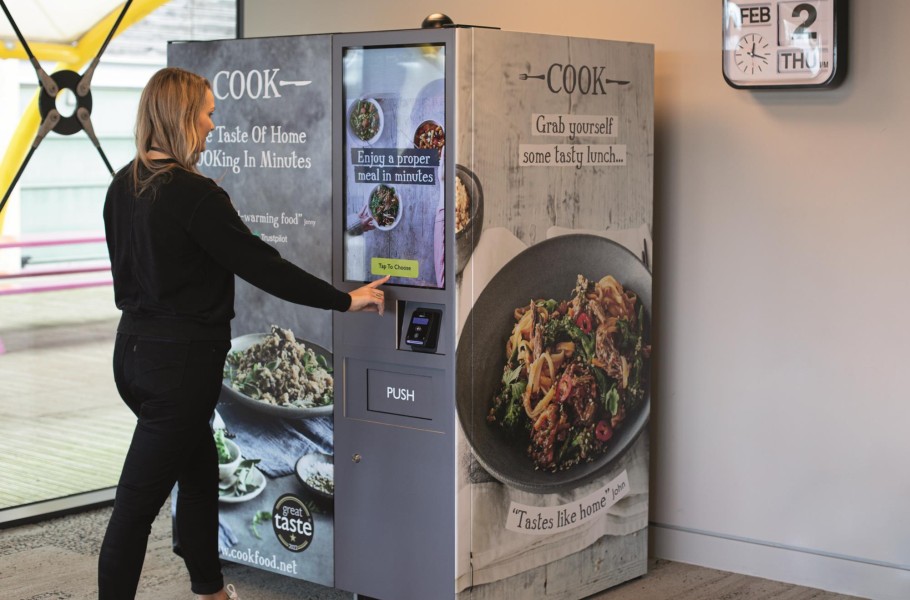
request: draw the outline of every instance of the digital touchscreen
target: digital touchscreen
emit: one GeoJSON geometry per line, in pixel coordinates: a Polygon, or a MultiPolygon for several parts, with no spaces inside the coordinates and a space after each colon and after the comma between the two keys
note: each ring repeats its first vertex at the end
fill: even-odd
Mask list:
{"type": "Polygon", "coordinates": [[[344,277],[346,281],[365,282],[387,274],[391,275],[390,284],[441,289],[445,287],[445,228],[444,159],[446,143],[445,118],[445,45],[421,45],[344,48],[343,55],[344,149],[343,155],[344,187],[344,277]]]}

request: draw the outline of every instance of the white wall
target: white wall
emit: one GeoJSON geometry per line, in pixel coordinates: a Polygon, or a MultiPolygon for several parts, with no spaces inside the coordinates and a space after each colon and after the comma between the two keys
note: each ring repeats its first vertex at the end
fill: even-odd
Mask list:
{"type": "Polygon", "coordinates": [[[255,0],[247,2],[246,36],[258,36],[418,27],[425,15],[440,10],[462,23],[500,26],[504,29],[647,42],[656,46],[656,281],[659,362],[653,411],[652,553],[662,557],[874,598],[910,599],[910,435],[910,376],[910,312],[904,307],[910,286],[905,260],[910,254],[910,194],[905,183],[910,135],[910,81],[904,64],[910,56],[904,37],[910,6],[906,0],[853,0],[848,78],[839,89],[826,91],[748,92],[728,88],[721,75],[721,1],[715,0],[593,0],[533,1],[447,0],[416,2],[255,0]]]}

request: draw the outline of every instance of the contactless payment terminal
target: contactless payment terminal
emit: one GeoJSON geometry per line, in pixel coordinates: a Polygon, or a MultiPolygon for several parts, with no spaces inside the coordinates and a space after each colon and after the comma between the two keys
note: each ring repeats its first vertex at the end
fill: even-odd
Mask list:
{"type": "Polygon", "coordinates": [[[410,319],[405,338],[405,342],[412,350],[416,351],[435,352],[437,345],[439,334],[439,326],[442,314],[441,310],[426,308],[416,308],[412,314],[410,319]]]}

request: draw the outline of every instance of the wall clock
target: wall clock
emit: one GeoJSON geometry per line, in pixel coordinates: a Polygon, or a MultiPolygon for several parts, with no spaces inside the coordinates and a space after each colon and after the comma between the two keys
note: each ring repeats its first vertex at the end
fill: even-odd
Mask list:
{"type": "Polygon", "coordinates": [[[793,88],[813,88],[834,87],[843,80],[846,70],[847,0],[780,0],[760,2],[738,2],[731,0],[723,0],[723,37],[722,58],[724,78],[731,87],[742,89],[793,88]]]}

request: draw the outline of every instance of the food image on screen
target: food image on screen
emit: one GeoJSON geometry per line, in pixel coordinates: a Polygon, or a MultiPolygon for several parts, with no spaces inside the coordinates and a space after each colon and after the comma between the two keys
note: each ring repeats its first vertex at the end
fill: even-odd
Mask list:
{"type": "Polygon", "coordinates": [[[378,228],[391,228],[395,223],[400,213],[400,200],[397,193],[393,187],[382,185],[378,185],[372,191],[370,195],[368,204],[370,213],[374,218],[378,228]]]}
{"type": "Polygon", "coordinates": [[[356,101],[351,111],[349,121],[351,129],[355,136],[361,140],[368,141],[374,138],[379,132],[381,124],[381,119],[380,112],[377,105],[371,100],[362,99],[356,101]]]}
{"type": "Polygon", "coordinates": [[[527,456],[537,470],[552,472],[565,471],[576,465],[592,461],[607,451],[614,433],[621,428],[627,415],[646,398],[650,351],[644,307],[636,294],[608,275],[597,281],[590,281],[579,273],[575,289],[567,299],[533,299],[528,305],[515,307],[513,328],[505,346],[506,361],[498,390],[490,406],[486,421],[512,443],[527,448],[527,456]]]}
{"type": "Polygon", "coordinates": [[[295,338],[292,331],[272,325],[270,333],[257,343],[242,351],[230,352],[225,361],[224,375],[233,389],[255,400],[284,407],[305,408],[333,405],[333,376],[325,358],[295,338]]]}
{"type": "Polygon", "coordinates": [[[424,121],[417,129],[414,140],[415,146],[419,149],[434,149],[441,152],[445,144],[445,134],[443,128],[437,123],[433,121],[424,121]]]}

